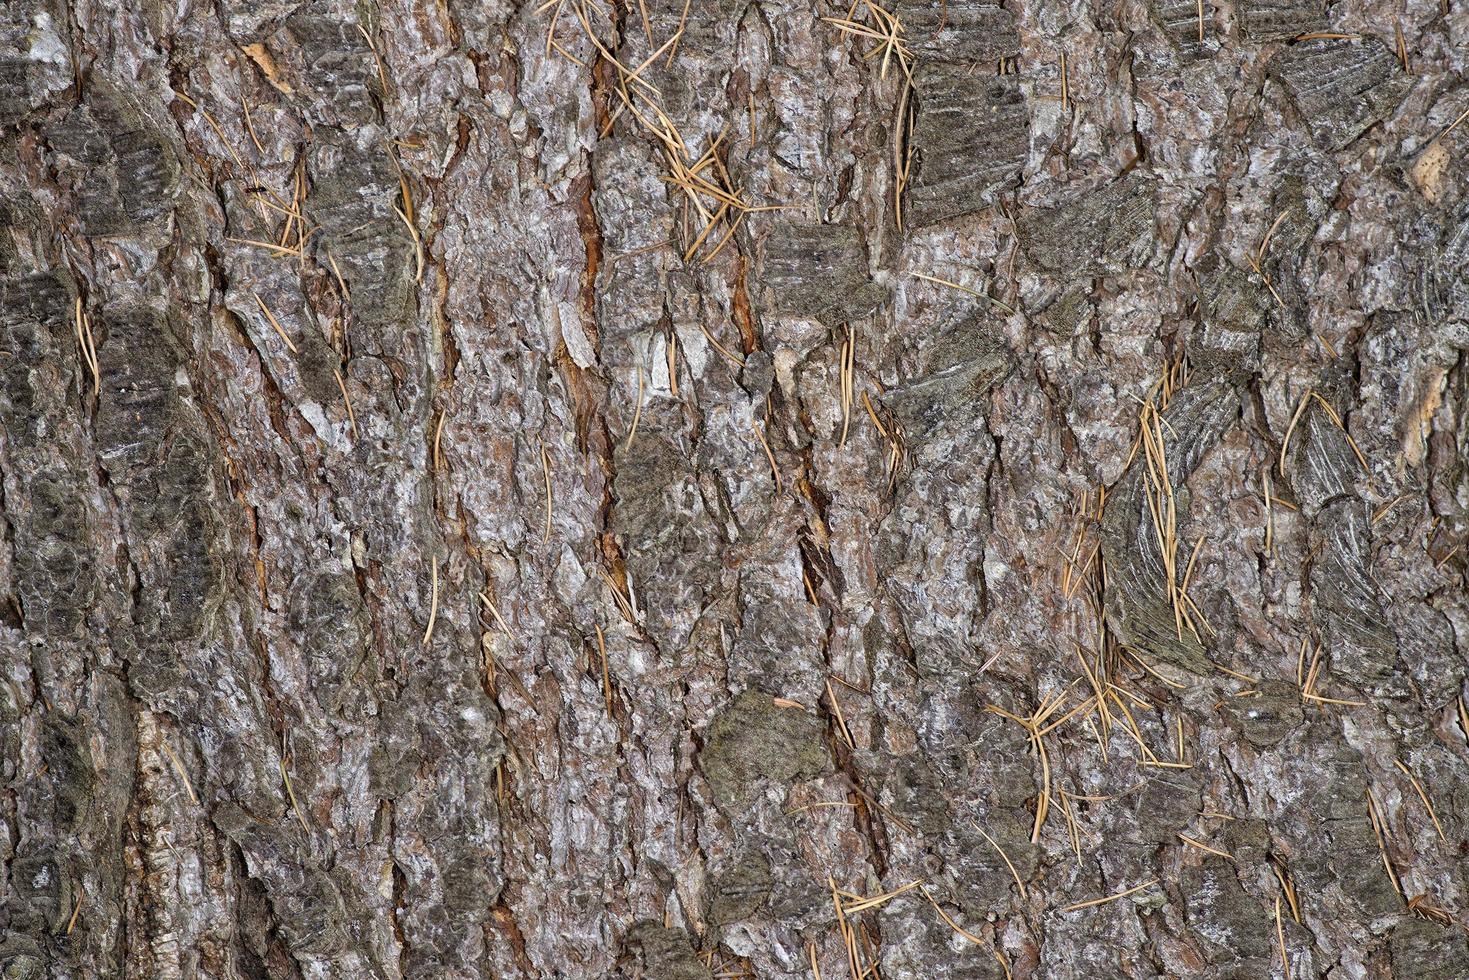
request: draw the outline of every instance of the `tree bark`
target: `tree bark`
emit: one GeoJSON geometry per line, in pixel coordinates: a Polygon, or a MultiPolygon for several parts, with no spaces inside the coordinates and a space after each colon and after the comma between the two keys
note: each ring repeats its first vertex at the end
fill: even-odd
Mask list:
{"type": "Polygon", "coordinates": [[[1320,4],[1312,0],[899,0],[894,6],[647,2],[0,0],[0,949],[0,975],[21,978],[1402,977],[1469,976],[1469,714],[1464,703],[1469,630],[1469,123],[1469,9],[1459,0],[1320,4]]]}

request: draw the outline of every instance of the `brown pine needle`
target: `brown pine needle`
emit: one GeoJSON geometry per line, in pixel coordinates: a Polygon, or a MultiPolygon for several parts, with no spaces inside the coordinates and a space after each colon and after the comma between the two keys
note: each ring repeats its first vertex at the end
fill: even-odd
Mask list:
{"type": "Polygon", "coordinates": [[[272,327],[293,355],[299,355],[297,347],[291,340],[273,313],[257,293],[251,293],[272,327]]]}
{"type": "Polygon", "coordinates": [[[891,65],[896,62],[904,77],[898,100],[896,115],[899,121],[893,133],[893,157],[894,175],[893,194],[894,218],[899,231],[904,228],[902,197],[908,182],[913,155],[911,135],[915,117],[911,97],[913,84],[915,60],[902,37],[904,30],[900,17],[871,0],[862,0],[868,19],[866,23],[856,20],[858,4],[854,1],[846,18],[823,17],[822,20],[855,37],[876,41],[876,45],[863,55],[866,60],[881,54],[880,78],[885,80],[891,65]]]}
{"type": "Polygon", "coordinates": [[[825,684],[827,697],[832,707],[838,728],[849,748],[855,748],[855,743],[845,719],[839,702],[836,697],[832,688],[829,678],[825,684]]]}
{"type": "Polygon", "coordinates": [[[479,597],[504,635],[511,640],[515,641],[515,636],[502,616],[493,600],[487,591],[482,591],[479,597]]]}
{"type": "Polygon", "coordinates": [[[430,614],[425,632],[421,642],[422,646],[426,647],[430,645],[436,622],[438,605],[438,579],[437,560],[431,564],[431,589],[430,614]]]}
{"type": "Polygon", "coordinates": [[[1314,391],[1308,388],[1306,392],[1301,398],[1288,426],[1282,441],[1278,467],[1281,474],[1285,476],[1285,467],[1287,451],[1292,434],[1302,414],[1314,391]]]}
{"type": "Polygon", "coordinates": [[[1069,111],[1069,75],[1066,55],[1064,51],[1060,55],[1061,106],[1063,114],[1069,111]]]}
{"type": "Polygon", "coordinates": [[[730,351],[714,337],[705,324],[701,320],[700,325],[701,329],[705,336],[718,352],[728,359],[737,366],[743,367],[744,363],[744,358],[735,354],[730,351]]]}
{"type": "Polygon", "coordinates": [[[1416,777],[1401,760],[1395,760],[1395,765],[1407,777],[1423,803],[1441,841],[1447,844],[1447,840],[1429,797],[1424,788],[1416,777]]]}
{"type": "Polygon", "coordinates": [[[1284,933],[1281,911],[1282,905],[1281,896],[1277,895],[1275,899],[1275,926],[1284,975],[1290,976],[1290,965],[1284,933]]]}
{"type": "MultiPolygon", "coordinates": [[[[1177,636],[1182,641],[1186,627],[1200,644],[1199,625],[1209,632],[1214,632],[1197,607],[1187,595],[1188,571],[1180,583],[1177,529],[1178,517],[1165,446],[1164,428],[1166,424],[1162,417],[1159,404],[1154,401],[1154,392],[1161,388],[1161,403],[1164,407],[1175,389],[1186,375],[1182,362],[1172,366],[1145,400],[1140,400],[1138,444],[1142,447],[1145,466],[1145,498],[1163,565],[1164,578],[1173,610],[1177,636]]],[[[1189,566],[1190,571],[1203,541],[1202,537],[1197,541],[1189,566]]]]}
{"type": "MultiPolygon", "coordinates": [[[[686,231],[689,213],[696,215],[701,227],[683,251],[684,261],[692,261],[711,239],[722,222],[727,227],[701,261],[708,263],[722,251],[748,212],[773,209],[780,206],[753,206],[732,181],[720,155],[722,136],[710,139],[710,145],[698,159],[691,162],[684,137],[660,105],[658,89],[640,75],[667,52],[670,66],[686,24],[688,3],[675,33],[632,70],[619,61],[593,28],[585,0],[572,0],[572,9],[594,50],[615,69],[617,77],[612,89],[623,104],[610,116],[603,131],[605,135],[624,112],[661,145],[662,154],[668,173],[660,178],[683,192],[686,231]]],[[[556,26],[566,0],[550,0],[538,9],[538,13],[555,7],[547,35],[547,57],[553,49],[569,56],[554,40],[556,26]]]]}
{"type": "MultiPolygon", "coordinates": [[[[1321,655],[1321,647],[1317,645],[1309,668],[1306,672],[1302,690],[1302,699],[1321,704],[1331,704],[1352,707],[1364,707],[1366,702],[1339,699],[1322,696],[1315,692],[1315,685],[1321,669],[1320,659],[1321,655]]],[[[1298,675],[1300,664],[1298,660],[1298,675]]]]}
{"type": "Polygon", "coordinates": [[[1177,836],[1183,841],[1188,844],[1199,849],[1232,861],[1233,857],[1228,852],[1212,847],[1184,834],[1180,833],[1177,836]]]}
{"type": "Polygon", "coordinates": [[[988,298],[985,294],[974,289],[952,281],[916,272],[909,272],[911,276],[925,281],[949,287],[979,298],[988,298]]]}
{"type": "Polygon", "coordinates": [[[1020,725],[1028,734],[1041,766],[1041,788],[1037,798],[1036,811],[1031,834],[1031,843],[1037,843],[1049,810],[1052,783],[1049,757],[1044,740],[1044,734],[1090,707],[1090,699],[1067,713],[1059,720],[1046,727],[1046,722],[1069,697],[1074,683],[1052,698],[1043,700],[1039,707],[1028,717],[1022,717],[995,705],[987,705],[985,710],[1009,719],[1020,725]]]}
{"type": "Polygon", "coordinates": [[[1273,545],[1274,529],[1273,509],[1272,505],[1270,472],[1267,465],[1263,471],[1263,481],[1266,521],[1264,547],[1267,557],[1273,557],[1274,551],[1273,545]]]}
{"type": "Polygon", "coordinates": [[[1002,847],[992,838],[985,831],[976,821],[974,826],[984,838],[996,851],[1001,857],[1011,874],[1017,886],[1022,900],[1027,899],[1027,889],[1017,870],[1002,847]]]}
{"type": "Polygon", "coordinates": [[[1008,965],[1001,954],[997,946],[992,946],[979,937],[963,928],[950,916],[943,909],[929,893],[926,889],[920,887],[920,891],[947,925],[959,935],[974,945],[988,947],[1001,965],[1004,970],[1007,980],[1012,976],[1008,965]]]}
{"type": "Polygon", "coordinates": [[[1071,795],[1062,788],[1058,797],[1063,815],[1067,823],[1067,829],[1073,852],[1080,868],[1082,862],[1080,846],[1079,829],[1070,804],[1071,795]]]}
{"type": "Polygon", "coordinates": [[[552,528],[553,508],[553,494],[549,455],[543,441],[540,448],[540,453],[543,471],[545,495],[545,518],[543,542],[549,542],[552,528]]]}
{"type": "Polygon", "coordinates": [[[310,829],[306,821],[294,790],[292,781],[286,764],[287,752],[286,734],[283,730],[281,738],[281,753],[279,759],[279,766],[290,804],[303,830],[309,837],[310,829]]]}
{"type": "Polygon", "coordinates": [[[1256,259],[1257,263],[1262,263],[1274,234],[1289,213],[1289,208],[1278,216],[1274,221],[1263,238],[1258,248],[1256,259]]]}
{"type": "Polygon", "coordinates": [[[358,432],[354,409],[342,373],[334,368],[334,375],[344,400],[348,417],[350,430],[354,439],[358,437],[358,432]]]}
{"type": "Polygon", "coordinates": [[[908,274],[915,278],[955,289],[984,300],[998,307],[1013,316],[1017,312],[1011,307],[988,294],[949,280],[914,272],[908,274]]]}
{"type": "Polygon", "coordinates": [[[411,217],[401,208],[394,204],[393,210],[404,224],[408,231],[415,248],[415,261],[416,265],[415,278],[415,283],[422,285],[425,265],[425,253],[421,237],[411,217]]]}
{"type": "Polygon", "coordinates": [[[643,406],[644,392],[644,379],[642,367],[640,363],[637,369],[637,400],[634,415],[624,447],[624,451],[631,449],[637,430],[643,406]]]}
{"type": "Polygon", "coordinates": [[[1413,913],[1442,925],[1452,925],[1454,921],[1452,915],[1442,908],[1431,903],[1426,894],[1420,894],[1407,901],[1407,908],[1413,913]]]}
{"type": "Polygon", "coordinates": [[[1383,865],[1394,888],[1401,898],[1405,896],[1388,852],[1383,825],[1375,795],[1369,786],[1367,798],[1370,821],[1378,844],[1383,865]]]}
{"type": "MultiPolygon", "coordinates": [[[[688,13],[690,8],[691,0],[685,0],[677,29],[674,36],[676,40],[683,35],[687,21],[688,13]]],[[[676,41],[668,56],[668,63],[671,67],[677,50],[676,41]]]]}
{"type": "Polygon", "coordinates": [[[907,892],[921,887],[925,879],[918,879],[914,881],[887,892],[875,896],[862,898],[843,907],[844,914],[850,915],[878,907],[907,892]]]}
{"type": "Polygon", "coordinates": [[[839,448],[845,448],[850,422],[854,386],[853,381],[855,353],[855,329],[848,323],[847,328],[848,335],[843,346],[840,367],[840,397],[843,420],[839,448]]]}
{"type": "Polygon", "coordinates": [[[619,610],[626,621],[635,625],[638,623],[638,617],[632,602],[630,590],[626,594],[615,578],[605,569],[599,569],[599,573],[612,593],[619,610]]]}
{"type": "Polygon", "coordinates": [[[175,753],[166,741],[160,741],[160,744],[180,779],[192,804],[198,805],[199,801],[186,771],[175,753]]]}
{"type": "Polygon", "coordinates": [[[609,718],[613,716],[613,692],[611,684],[604,633],[600,625],[594,624],[600,658],[604,695],[609,718]]]}
{"type": "Polygon", "coordinates": [[[277,257],[286,256],[299,256],[303,251],[299,248],[286,247],[272,242],[267,242],[250,239],[245,239],[229,237],[225,240],[234,243],[248,245],[268,250],[276,253],[277,257]]]}
{"type": "Polygon", "coordinates": [[[848,955],[850,975],[854,980],[863,976],[867,972],[859,968],[860,953],[857,947],[854,933],[847,921],[846,916],[835,881],[829,876],[828,880],[838,928],[848,955]]]}
{"type": "Polygon", "coordinates": [[[1069,912],[1113,902],[1144,890],[1157,883],[1158,879],[1154,878],[1144,883],[1132,887],[1111,895],[1071,905],[1060,910],[1063,912],[1069,912]]]}
{"type": "Polygon", "coordinates": [[[773,453],[767,441],[760,422],[756,419],[752,424],[752,428],[764,451],[771,469],[775,485],[776,494],[780,495],[783,491],[783,482],[773,453]]]}
{"type": "Polygon", "coordinates": [[[84,896],[84,886],[79,886],[78,894],[75,900],[74,907],[65,929],[64,935],[70,936],[74,930],[78,920],[80,910],[84,896]]]}
{"type": "Polygon", "coordinates": [[[447,417],[447,409],[441,409],[436,425],[432,442],[431,461],[433,471],[438,472],[442,470],[441,438],[447,417]]]}
{"type": "Polygon", "coordinates": [[[79,349],[92,379],[93,397],[98,397],[100,393],[100,365],[96,350],[96,344],[90,318],[83,307],[81,298],[79,295],[75,301],[74,330],[79,349]]]}
{"type": "MultiPolygon", "coordinates": [[[[1270,869],[1276,878],[1290,910],[1293,918],[1297,923],[1301,923],[1301,916],[1298,900],[1294,883],[1277,858],[1272,857],[1269,862],[1270,869]]],[[[1226,819],[1235,819],[1231,817],[1226,819]]]]}

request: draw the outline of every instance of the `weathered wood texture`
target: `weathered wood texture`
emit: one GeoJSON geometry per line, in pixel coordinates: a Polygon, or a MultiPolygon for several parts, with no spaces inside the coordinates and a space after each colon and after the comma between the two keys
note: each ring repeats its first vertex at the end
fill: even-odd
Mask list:
{"type": "Polygon", "coordinates": [[[1469,977],[1469,742],[1463,703],[1469,636],[1469,139],[1466,0],[1002,0],[900,0],[905,55],[832,20],[892,25],[867,7],[716,0],[510,4],[501,0],[0,0],[0,975],[9,978],[843,977],[874,963],[883,978],[1469,977]],[[706,222],[675,182],[670,159],[735,196],[691,257],[706,222]]]}

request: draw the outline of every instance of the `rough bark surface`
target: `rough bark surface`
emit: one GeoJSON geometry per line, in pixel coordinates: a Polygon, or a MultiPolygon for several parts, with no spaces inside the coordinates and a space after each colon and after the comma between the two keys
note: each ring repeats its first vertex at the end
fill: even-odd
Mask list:
{"type": "Polygon", "coordinates": [[[898,0],[906,55],[837,22],[890,24],[871,9],[770,0],[509,3],[499,0],[0,0],[0,974],[8,978],[1067,977],[1469,977],[1469,731],[1464,699],[1469,636],[1469,122],[1469,2],[1401,0],[898,0]],[[741,195],[712,228],[674,182],[652,105],[664,112],[703,177],[741,195]]]}

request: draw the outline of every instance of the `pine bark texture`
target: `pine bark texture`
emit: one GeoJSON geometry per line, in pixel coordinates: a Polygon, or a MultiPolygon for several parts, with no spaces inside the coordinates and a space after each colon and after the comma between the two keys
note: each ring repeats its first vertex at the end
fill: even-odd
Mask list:
{"type": "Polygon", "coordinates": [[[0,0],[0,974],[7,978],[663,978],[873,976],[892,978],[1469,977],[1469,722],[1463,702],[1469,639],[1469,133],[1464,0],[897,0],[904,50],[884,45],[885,13],[805,2],[405,0],[0,0]],[[670,153],[738,203],[677,187],[670,153]],[[654,105],[683,139],[679,152],[658,141],[654,105]]]}

